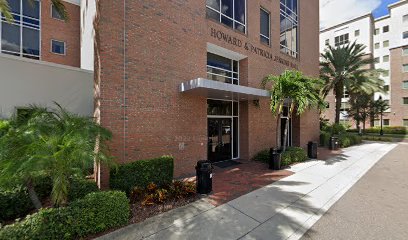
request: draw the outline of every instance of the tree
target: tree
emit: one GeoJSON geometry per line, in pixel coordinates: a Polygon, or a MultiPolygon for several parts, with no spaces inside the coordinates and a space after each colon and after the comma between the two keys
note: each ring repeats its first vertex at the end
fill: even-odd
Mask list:
{"type": "Polygon", "coordinates": [[[345,90],[355,93],[372,93],[379,87],[383,85],[383,81],[379,77],[380,72],[370,69],[374,61],[372,58],[366,57],[365,46],[354,42],[346,45],[336,47],[328,46],[328,48],[325,52],[321,54],[322,60],[320,64],[320,76],[325,82],[322,93],[325,98],[331,90],[334,92],[336,101],[335,114],[335,123],[340,123],[340,117],[341,101],[344,95],[345,90]]]}
{"type": "Polygon", "coordinates": [[[364,123],[363,124],[363,131],[362,129],[363,134],[364,134],[366,126],[366,120],[370,118],[373,104],[373,95],[369,94],[364,94],[364,93],[357,96],[358,95],[351,95],[349,103],[350,103],[350,107],[348,111],[348,115],[352,117],[356,122],[356,126],[359,131],[360,129],[360,122],[364,123]]]}
{"type": "Polygon", "coordinates": [[[380,99],[373,101],[371,106],[370,113],[370,117],[373,122],[375,118],[376,120],[382,112],[383,113],[389,109],[389,104],[384,100],[380,99]]]}
{"type": "MultiPolygon", "coordinates": [[[[264,89],[269,86],[271,86],[269,90],[271,95],[270,106],[271,111],[277,118],[277,129],[280,129],[280,120],[284,107],[289,107],[288,118],[289,118],[284,127],[284,144],[283,149],[285,152],[288,133],[288,129],[289,121],[292,117],[294,112],[300,115],[308,109],[315,108],[323,108],[325,104],[319,92],[322,82],[320,79],[306,77],[301,72],[288,70],[278,76],[270,75],[263,79],[261,84],[264,89]]],[[[279,134],[277,134],[277,144],[280,148],[279,134]]]]}
{"type": "Polygon", "coordinates": [[[111,137],[111,133],[94,122],[91,118],[83,117],[70,113],[58,105],[53,111],[41,107],[33,106],[27,110],[29,113],[26,118],[19,116],[14,116],[9,123],[9,128],[6,134],[0,137],[0,183],[13,180],[23,182],[28,189],[31,200],[36,208],[41,208],[41,204],[33,187],[33,180],[36,176],[44,174],[51,177],[52,181],[52,191],[51,195],[53,203],[57,206],[65,205],[67,202],[70,179],[75,176],[82,176],[85,170],[93,166],[94,161],[103,162],[109,165],[113,164],[112,158],[108,155],[108,149],[106,143],[111,137]],[[94,151],[97,138],[99,141],[99,151],[94,151]]]}

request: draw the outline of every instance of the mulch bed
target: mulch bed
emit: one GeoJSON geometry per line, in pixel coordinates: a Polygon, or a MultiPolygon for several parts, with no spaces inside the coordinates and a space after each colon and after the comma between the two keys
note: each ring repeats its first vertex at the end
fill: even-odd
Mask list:
{"type": "Polygon", "coordinates": [[[171,210],[177,208],[184,206],[199,199],[199,195],[194,195],[194,196],[187,198],[177,199],[173,199],[166,202],[162,204],[156,204],[152,206],[144,206],[140,203],[135,204],[131,204],[131,208],[132,216],[128,224],[132,224],[141,222],[149,218],[154,216],[171,210]]]}

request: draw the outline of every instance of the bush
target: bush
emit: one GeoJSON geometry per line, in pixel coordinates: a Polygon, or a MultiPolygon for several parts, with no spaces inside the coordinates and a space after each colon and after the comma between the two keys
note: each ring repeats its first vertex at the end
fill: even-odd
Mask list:
{"type": "Polygon", "coordinates": [[[329,146],[330,136],[331,138],[331,133],[323,131],[321,131],[320,136],[320,146],[329,146]]]}
{"type": "Polygon", "coordinates": [[[0,239],[74,239],[86,237],[88,235],[98,233],[108,229],[124,225],[128,222],[130,210],[128,200],[124,192],[114,191],[109,192],[97,192],[88,194],[84,199],[77,200],[67,207],[46,209],[39,210],[39,212],[29,216],[21,222],[6,226],[0,230],[0,239]]]}
{"type": "Polygon", "coordinates": [[[340,147],[341,146],[343,148],[349,147],[354,145],[359,144],[363,141],[362,140],[361,136],[360,136],[353,134],[345,133],[339,136],[340,147]]]}
{"type": "Polygon", "coordinates": [[[84,197],[88,194],[92,192],[96,192],[100,190],[99,189],[95,181],[84,179],[82,179],[74,178],[71,182],[68,194],[68,197],[69,201],[73,201],[84,197]]]}
{"type": "Polygon", "coordinates": [[[393,142],[393,138],[389,137],[373,136],[363,136],[362,138],[363,140],[374,141],[392,142],[393,142]]]}
{"type": "Polygon", "coordinates": [[[130,163],[119,166],[118,169],[112,169],[110,179],[110,188],[115,189],[125,191],[128,195],[134,187],[139,187],[144,188],[150,183],[156,184],[160,186],[172,183],[173,177],[174,163],[173,157],[169,156],[163,156],[163,157],[147,160],[140,160],[130,163]]]}
{"type": "MultiPolygon", "coordinates": [[[[34,209],[34,207],[29,197],[27,189],[21,185],[11,189],[5,190],[0,191],[0,222],[4,221],[13,220],[25,216],[34,209]]],[[[99,190],[95,182],[89,181],[84,179],[74,178],[71,182],[69,190],[69,200],[73,201],[77,199],[82,198],[87,194],[91,192],[94,192],[99,190]]],[[[51,178],[42,174],[41,176],[35,177],[33,181],[34,183],[34,188],[40,200],[42,201],[50,196],[52,189],[52,185],[51,178]]]]}
{"type": "MultiPolygon", "coordinates": [[[[408,132],[406,127],[400,126],[383,126],[383,130],[384,134],[401,134],[406,135],[408,132]]],[[[371,127],[373,128],[369,128],[365,129],[365,133],[368,133],[379,134],[381,129],[380,127],[371,127]]],[[[358,132],[358,130],[356,129],[350,129],[349,132],[358,132]]]]}
{"type": "Polygon", "coordinates": [[[293,163],[302,162],[306,161],[308,158],[306,151],[302,148],[298,147],[288,147],[286,151],[282,153],[281,158],[282,162],[281,163],[282,166],[287,166],[293,163]]]}
{"type": "Polygon", "coordinates": [[[10,127],[9,121],[3,120],[0,119],[0,137],[1,137],[7,133],[10,127]]]}
{"type": "Polygon", "coordinates": [[[263,150],[257,153],[252,159],[252,160],[257,161],[263,162],[264,163],[268,163],[269,161],[269,150],[265,149],[267,150],[263,150]]]}

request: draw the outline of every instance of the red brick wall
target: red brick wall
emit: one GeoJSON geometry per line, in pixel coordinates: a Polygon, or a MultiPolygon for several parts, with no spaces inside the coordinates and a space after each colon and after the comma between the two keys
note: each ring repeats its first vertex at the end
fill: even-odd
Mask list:
{"type": "Polygon", "coordinates": [[[80,67],[80,6],[66,2],[64,4],[67,10],[70,19],[66,22],[52,18],[51,13],[51,0],[42,0],[41,3],[41,60],[75,67],[80,67]],[[59,55],[51,52],[51,41],[52,39],[66,42],[66,55],[59,55]]]}
{"type": "MultiPolygon", "coordinates": [[[[206,98],[178,92],[178,87],[183,82],[200,77],[206,77],[206,64],[207,42],[214,44],[247,56],[240,64],[240,84],[258,88],[261,80],[269,74],[279,74],[288,67],[239,47],[223,42],[211,36],[211,28],[216,29],[266,50],[297,65],[305,74],[317,76],[318,70],[319,5],[318,0],[300,1],[300,56],[299,61],[279,52],[279,0],[248,1],[248,34],[242,34],[206,18],[205,0],[169,1],[151,0],[153,1],[126,1],[126,57],[123,56],[123,1],[102,2],[101,36],[102,52],[102,83],[101,88],[102,96],[101,117],[102,125],[113,131],[112,152],[121,163],[168,154],[175,156],[175,175],[180,176],[193,174],[196,161],[207,157],[207,109],[206,98]],[[261,44],[259,37],[259,10],[261,5],[271,11],[271,25],[272,47],[261,44]],[[126,95],[126,108],[122,107],[126,95]]],[[[242,158],[250,158],[258,151],[275,145],[275,129],[276,121],[269,111],[268,99],[260,101],[259,107],[255,106],[252,101],[240,103],[240,154],[242,158]]],[[[302,147],[310,140],[318,140],[319,132],[319,119],[316,113],[309,113],[300,121],[301,131],[298,142],[302,147]]]]}
{"type": "Polygon", "coordinates": [[[384,116],[384,119],[390,119],[390,126],[403,126],[403,119],[408,119],[408,105],[403,105],[403,97],[408,97],[408,89],[403,89],[403,81],[408,80],[408,73],[404,73],[402,68],[404,64],[408,64],[408,56],[403,56],[402,51],[403,47],[390,50],[391,54],[390,64],[391,68],[391,73],[390,90],[391,96],[390,103],[391,107],[390,112],[384,116]]]}

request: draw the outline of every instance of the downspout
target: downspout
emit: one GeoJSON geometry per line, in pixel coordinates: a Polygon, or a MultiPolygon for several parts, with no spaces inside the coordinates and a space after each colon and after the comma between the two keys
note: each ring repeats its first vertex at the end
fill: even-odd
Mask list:
{"type": "Polygon", "coordinates": [[[123,152],[122,161],[126,163],[126,155],[127,157],[126,150],[127,145],[126,143],[126,139],[127,135],[126,131],[127,127],[127,113],[126,108],[127,110],[126,89],[127,85],[126,72],[126,33],[127,35],[126,28],[126,0],[123,0],[123,101],[122,105],[123,111],[123,152]]]}

